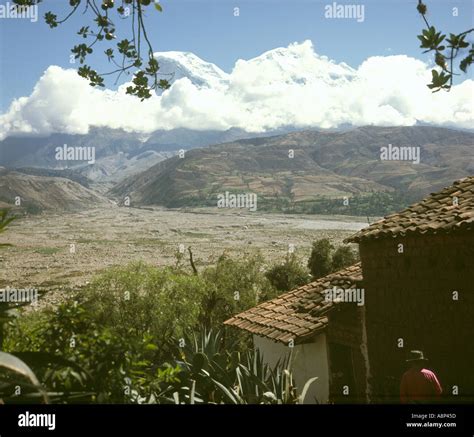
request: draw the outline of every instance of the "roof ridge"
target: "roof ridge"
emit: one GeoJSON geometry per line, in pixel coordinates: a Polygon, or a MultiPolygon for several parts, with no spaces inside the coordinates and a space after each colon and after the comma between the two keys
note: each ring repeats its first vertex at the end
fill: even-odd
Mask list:
{"type": "Polygon", "coordinates": [[[437,192],[432,193],[421,200],[396,213],[390,214],[366,227],[355,234],[344,240],[344,242],[359,242],[366,239],[388,236],[404,236],[409,233],[432,234],[457,230],[474,230],[474,174],[458,180],[437,192]]]}
{"type": "MultiPolygon", "coordinates": [[[[362,272],[361,263],[359,262],[302,286],[282,294],[273,299],[263,302],[256,306],[233,316],[224,322],[225,325],[237,327],[258,335],[266,337],[276,341],[285,342],[291,339],[296,340],[305,338],[325,328],[328,322],[327,313],[336,306],[339,302],[329,302],[323,299],[323,291],[332,285],[334,281],[348,283],[348,288],[362,281],[362,272]],[[313,297],[316,292],[319,298],[313,297]]],[[[343,289],[343,284],[334,284],[339,287],[343,289]]]]}

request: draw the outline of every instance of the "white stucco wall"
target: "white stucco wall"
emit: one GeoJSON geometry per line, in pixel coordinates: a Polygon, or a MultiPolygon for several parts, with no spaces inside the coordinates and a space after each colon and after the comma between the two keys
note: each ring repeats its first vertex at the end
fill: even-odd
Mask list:
{"type": "Polygon", "coordinates": [[[327,346],[325,333],[317,336],[314,342],[300,345],[296,345],[291,349],[287,346],[259,336],[254,335],[254,346],[261,351],[266,362],[270,365],[275,365],[277,361],[289,353],[293,349],[293,371],[299,394],[308,379],[315,376],[319,378],[311,386],[305,399],[305,403],[327,403],[329,398],[329,372],[327,346]]]}

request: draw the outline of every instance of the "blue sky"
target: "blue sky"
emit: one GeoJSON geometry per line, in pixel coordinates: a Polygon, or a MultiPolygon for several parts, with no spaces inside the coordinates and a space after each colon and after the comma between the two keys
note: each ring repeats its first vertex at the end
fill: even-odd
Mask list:
{"type": "MultiPolygon", "coordinates": [[[[415,9],[417,0],[399,0],[395,1],[381,0],[359,2],[365,6],[365,21],[359,24],[354,20],[329,20],[324,18],[324,6],[333,2],[304,0],[283,1],[279,0],[218,0],[212,1],[190,0],[162,0],[163,14],[150,9],[147,19],[149,32],[155,51],[179,50],[189,51],[229,72],[237,59],[248,59],[259,55],[265,51],[294,42],[309,39],[314,43],[315,51],[339,62],[343,61],[355,68],[368,57],[376,55],[406,54],[421,59],[426,59],[418,47],[417,35],[423,24],[415,9]],[[234,7],[240,7],[240,16],[234,17],[234,7]]],[[[40,18],[36,24],[26,20],[0,19],[0,112],[5,111],[14,98],[29,95],[36,82],[49,65],[58,65],[65,68],[78,67],[69,63],[70,48],[81,40],[75,33],[84,22],[85,17],[80,13],[58,28],[50,30],[42,18],[45,11],[51,10],[61,17],[69,10],[68,2],[60,0],[45,0],[40,7],[40,18]]],[[[426,0],[430,10],[429,18],[433,24],[446,31],[459,32],[473,26],[473,1],[426,0]],[[459,7],[459,17],[452,17],[452,7],[459,7]]],[[[121,37],[127,37],[129,33],[128,21],[123,21],[117,25],[117,34],[121,37]]],[[[107,71],[107,64],[101,55],[93,60],[99,71],[107,71]]],[[[108,81],[107,86],[114,88],[112,79],[108,81]]]]}

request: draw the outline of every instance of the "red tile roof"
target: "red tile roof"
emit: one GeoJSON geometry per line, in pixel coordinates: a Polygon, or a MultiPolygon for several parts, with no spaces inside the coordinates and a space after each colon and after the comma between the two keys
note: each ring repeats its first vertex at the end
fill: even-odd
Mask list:
{"type": "Polygon", "coordinates": [[[274,299],[263,303],[239,314],[226,321],[225,324],[245,330],[251,333],[284,343],[294,340],[295,344],[301,342],[326,328],[328,324],[328,313],[340,303],[325,300],[324,291],[335,286],[345,289],[354,288],[362,281],[362,272],[360,262],[354,265],[281,295],[274,299]]]}
{"type": "Polygon", "coordinates": [[[390,215],[381,220],[374,223],[344,241],[348,242],[359,242],[363,240],[378,238],[406,236],[412,234],[434,234],[447,233],[455,231],[474,231],[474,175],[457,181],[451,186],[430,195],[421,201],[410,206],[401,212],[390,215]]]}

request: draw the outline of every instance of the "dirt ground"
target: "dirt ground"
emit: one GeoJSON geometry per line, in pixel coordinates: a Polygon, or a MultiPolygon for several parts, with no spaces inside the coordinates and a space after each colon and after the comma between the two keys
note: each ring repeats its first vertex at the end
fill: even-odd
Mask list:
{"type": "Polygon", "coordinates": [[[28,287],[58,289],[67,286],[84,285],[96,273],[110,266],[121,265],[140,260],[157,266],[172,265],[177,261],[175,255],[181,245],[192,248],[197,267],[211,263],[225,251],[234,257],[260,250],[268,264],[284,258],[290,244],[294,245],[297,255],[306,260],[309,254],[312,241],[328,236],[335,244],[368,224],[360,217],[341,217],[270,214],[217,209],[171,210],[156,208],[141,209],[122,207],[112,207],[84,211],[79,213],[49,213],[21,218],[13,222],[1,238],[1,243],[11,243],[13,246],[0,249],[0,287],[24,288],[28,287]]]}

